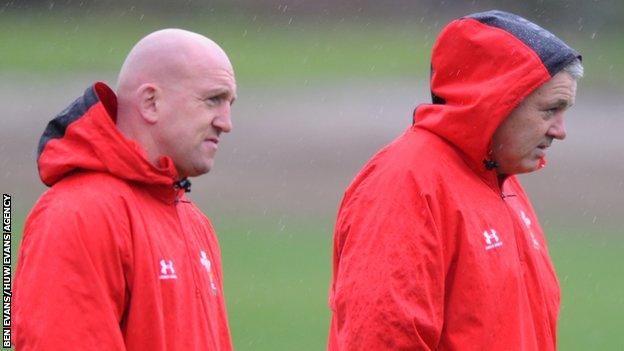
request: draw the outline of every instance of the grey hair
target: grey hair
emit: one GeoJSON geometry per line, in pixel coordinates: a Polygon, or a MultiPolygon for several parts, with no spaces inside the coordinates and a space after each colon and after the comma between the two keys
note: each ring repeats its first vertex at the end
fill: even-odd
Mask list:
{"type": "Polygon", "coordinates": [[[579,80],[583,77],[584,73],[584,68],[581,62],[577,57],[576,59],[563,68],[563,72],[564,71],[568,73],[572,76],[572,78],[578,81],[579,80]]]}

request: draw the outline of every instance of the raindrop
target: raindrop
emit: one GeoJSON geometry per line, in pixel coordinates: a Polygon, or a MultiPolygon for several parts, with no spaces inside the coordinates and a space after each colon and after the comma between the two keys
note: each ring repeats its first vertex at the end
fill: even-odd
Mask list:
{"type": "Polygon", "coordinates": [[[593,32],[591,36],[591,39],[595,39],[597,32],[593,32]]]}

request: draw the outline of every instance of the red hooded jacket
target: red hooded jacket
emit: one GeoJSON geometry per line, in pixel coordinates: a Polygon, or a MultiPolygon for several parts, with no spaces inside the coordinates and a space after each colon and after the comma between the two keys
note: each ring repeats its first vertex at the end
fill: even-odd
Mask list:
{"type": "Polygon", "coordinates": [[[434,103],[419,106],[415,112],[413,125],[371,159],[347,189],[339,210],[334,239],[333,276],[329,299],[332,315],[328,349],[336,350],[554,350],[556,346],[556,324],[560,301],[559,288],[542,230],[529,200],[515,175],[500,181],[488,158],[491,140],[496,128],[519,102],[579,55],[543,29],[514,15],[495,10],[455,20],[442,31],[433,49],[431,86],[434,103]]]}
{"type": "Polygon", "coordinates": [[[116,95],[104,83],[96,83],[49,124],[40,142],[38,163],[41,180],[51,188],[41,197],[27,219],[20,251],[14,287],[13,341],[17,350],[232,350],[222,286],[221,258],[216,236],[210,222],[184,195],[184,190],[175,184],[178,176],[170,158],[162,156],[159,167],[152,165],[139,145],[125,138],[116,128],[116,95]]]}

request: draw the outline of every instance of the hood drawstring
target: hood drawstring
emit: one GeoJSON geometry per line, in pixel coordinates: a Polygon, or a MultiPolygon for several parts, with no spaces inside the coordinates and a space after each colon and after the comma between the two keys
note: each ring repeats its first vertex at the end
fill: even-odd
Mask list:
{"type": "Polygon", "coordinates": [[[189,178],[184,178],[174,183],[174,187],[177,189],[184,189],[185,193],[187,193],[191,192],[191,184],[190,180],[187,179],[189,178]]]}

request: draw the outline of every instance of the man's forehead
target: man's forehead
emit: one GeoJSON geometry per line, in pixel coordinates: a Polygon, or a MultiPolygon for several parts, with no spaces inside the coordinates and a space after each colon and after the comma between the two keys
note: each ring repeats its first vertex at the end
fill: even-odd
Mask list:
{"type": "Polygon", "coordinates": [[[212,69],[207,69],[195,72],[195,77],[199,78],[205,85],[226,86],[235,86],[235,80],[234,71],[227,69],[214,68],[212,69]]]}
{"type": "Polygon", "coordinates": [[[217,69],[203,70],[202,72],[190,78],[195,81],[196,85],[200,90],[202,94],[226,94],[235,96],[237,88],[235,78],[232,71],[227,70],[217,69]]]}
{"type": "Polygon", "coordinates": [[[547,99],[563,99],[572,103],[575,97],[577,84],[576,80],[571,75],[566,72],[560,72],[546,82],[535,91],[535,95],[547,99]]]}

